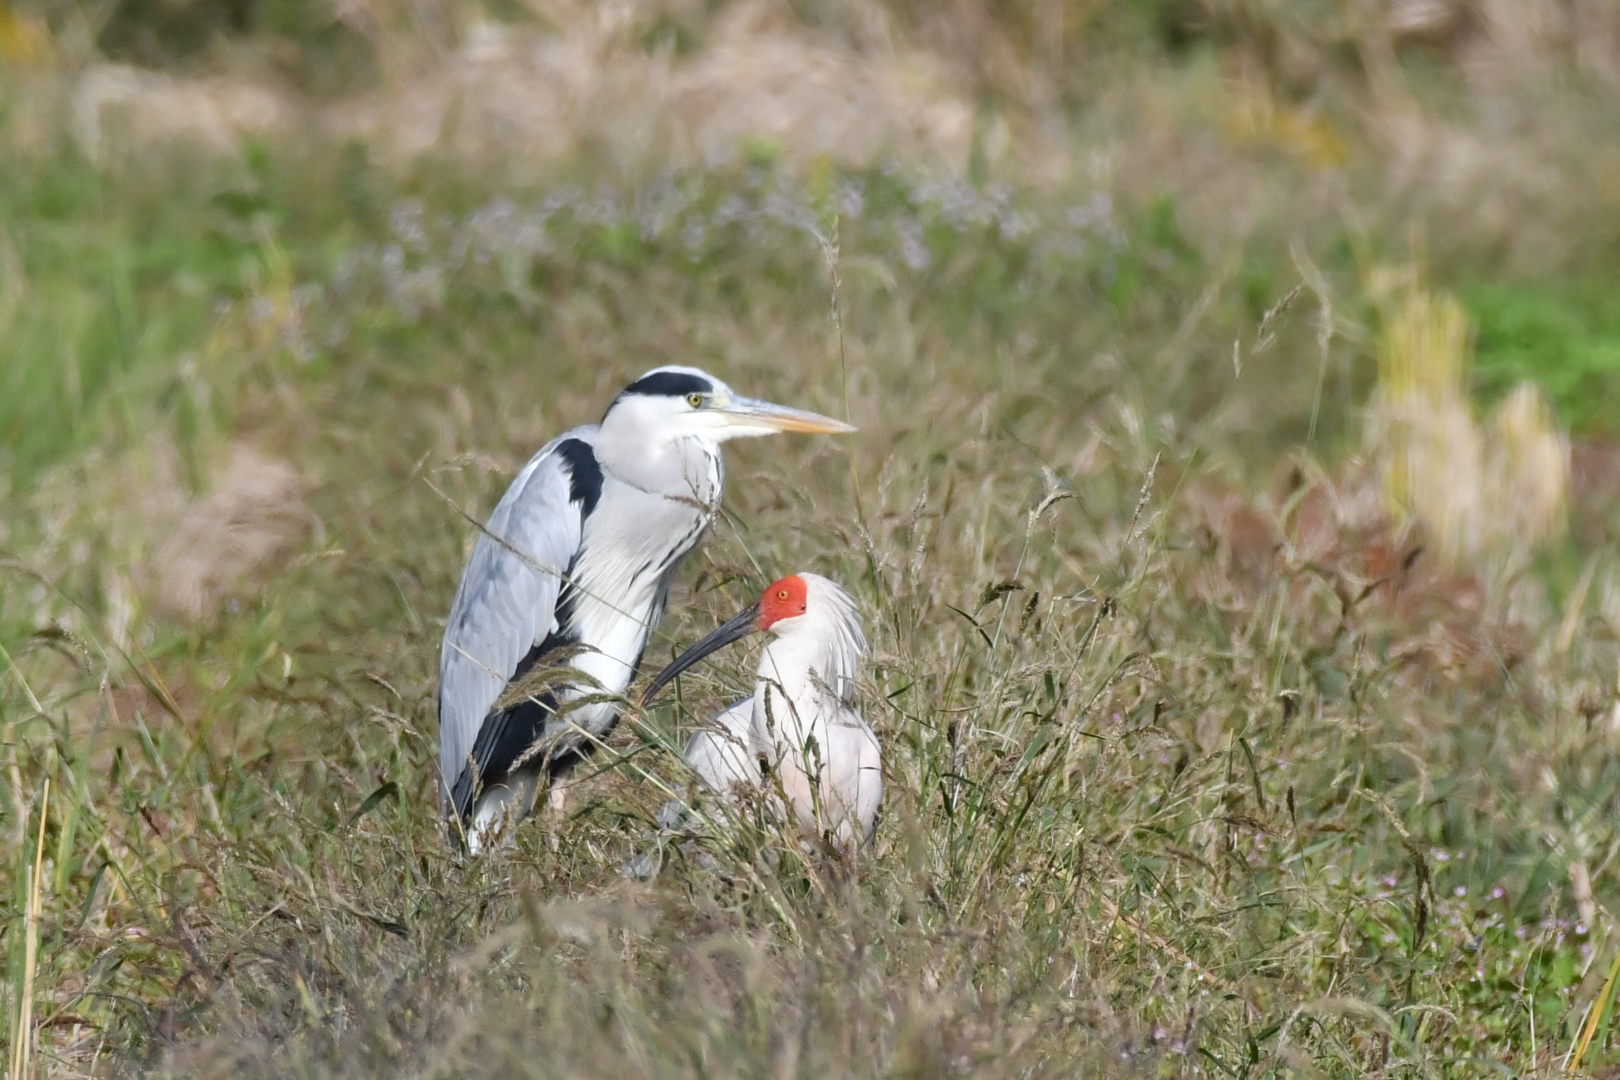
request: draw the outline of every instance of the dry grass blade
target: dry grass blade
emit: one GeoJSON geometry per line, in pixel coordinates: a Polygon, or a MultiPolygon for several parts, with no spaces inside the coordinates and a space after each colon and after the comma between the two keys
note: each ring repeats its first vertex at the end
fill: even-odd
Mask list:
{"type": "Polygon", "coordinates": [[[32,1080],[31,1063],[35,1040],[33,1014],[44,881],[44,858],[46,825],[49,811],[50,780],[46,777],[39,804],[40,817],[35,855],[31,865],[24,918],[23,956],[20,971],[8,1080],[32,1080]]]}
{"type": "Polygon", "coordinates": [[[1598,993],[1589,1006],[1585,1022],[1581,1028],[1578,1040],[1566,1061],[1565,1076],[1572,1077],[1578,1075],[1586,1054],[1599,1030],[1605,1026],[1605,1021],[1612,1025],[1616,989],[1620,984],[1620,948],[1617,948],[1615,957],[1611,962],[1605,979],[1598,993]]]}

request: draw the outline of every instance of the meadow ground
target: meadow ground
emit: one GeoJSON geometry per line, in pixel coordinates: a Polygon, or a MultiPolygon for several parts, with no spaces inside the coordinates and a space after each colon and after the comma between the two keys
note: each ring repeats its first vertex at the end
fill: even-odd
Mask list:
{"type": "Polygon", "coordinates": [[[0,706],[5,735],[3,907],[10,1075],[309,1076],[1549,1076],[1620,1066],[1610,1015],[1620,892],[1620,567],[1611,551],[1620,463],[1611,448],[1620,330],[1613,294],[1620,152],[1602,3],[1559,7],[1591,20],[1521,49],[1504,19],[1549,5],[1456,5],[1457,22],[1355,22],[1355,8],[1121,4],[957,7],[954,24],[905,5],[807,5],[736,26],[690,6],[645,4],[606,30],[564,4],[535,6],[541,59],[520,64],[487,26],[247,36],[202,57],[151,53],[134,4],[101,30],[100,48],[174,73],[107,68],[64,8],[0,9],[0,44],[32,59],[4,75],[7,168],[0,171],[0,706]],[[850,418],[861,433],[734,445],[724,519],[686,566],[648,663],[662,662],[786,571],[825,573],[858,598],[873,647],[859,695],[884,747],[887,799],[877,840],[851,878],[760,821],[666,849],[655,881],[623,877],[668,793],[690,785],[669,745],[750,680],[752,653],[737,649],[683,682],[679,703],[628,714],[562,818],[532,821],[499,859],[458,858],[436,815],[435,671],[443,618],[479,518],[548,436],[597,415],[625,381],[669,361],[703,365],[745,392],[850,418]],[[564,79],[573,47],[637,67],[546,142],[478,94],[511,78],[564,79]],[[431,90],[452,72],[462,117],[416,148],[378,102],[431,90]],[[813,145],[758,134],[775,113],[726,113],[745,82],[813,145]],[[309,75],[347,48],[373,65],[335,89],[309,75]],[[1553,405],[1511,391],[1528,376],[1553,405]]]}

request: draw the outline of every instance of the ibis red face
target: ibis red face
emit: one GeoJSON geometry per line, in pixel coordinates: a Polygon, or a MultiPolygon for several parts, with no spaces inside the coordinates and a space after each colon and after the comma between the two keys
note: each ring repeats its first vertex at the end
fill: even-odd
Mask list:
{"type": "Polygon", "coordinates": [[[802,578],[792,575],[771,584],[764,592],[758,606],[760,631],[769,630],[775,623],[804,614],[807,609],[807,586],[802,578]]]}

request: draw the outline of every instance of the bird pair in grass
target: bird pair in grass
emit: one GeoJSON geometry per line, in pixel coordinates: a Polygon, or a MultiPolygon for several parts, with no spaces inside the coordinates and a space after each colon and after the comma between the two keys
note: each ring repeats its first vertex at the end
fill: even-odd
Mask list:
{"type": "MultiPolygon", "coordinates": [[[[825,416],[739,396],[719,380],[695,368],[673,366],[654,369],[622,390],[599,423],[573,429],[544,446],[516,477],[479,536],[449,613],[440,665],[440,792],[443,811],[471,852],[480,852],[530,812],[542,789],[559,809],[567,778],[617,723],[620,703],[666,606],[671,583],[683,558],[699,543],[719,509],[724,480],[721,445],[730,439],[788,432],[845,433],[856,429],[825,416]]],[[[755,695],[730,707],[690,741],[685,758],[705,784],[724,797],[771,774],[802,828],[849,854],[870,836],[882,792],[878,744],[853,703],[853,683],[864,642],[854,604],[836,584],[803,572],[771,584],[757,603],[705,638],[656,677],[642,701],[699,659],[758,629],[773,637],[761,658],[755,695]]]]}

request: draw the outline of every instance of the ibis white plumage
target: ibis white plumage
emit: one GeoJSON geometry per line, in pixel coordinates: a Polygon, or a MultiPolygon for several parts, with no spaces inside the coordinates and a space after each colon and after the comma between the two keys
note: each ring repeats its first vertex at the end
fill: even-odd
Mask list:
{"type": "Polygon", "coordinates": [[[670,680],[716,650],[760,630],[771,636],[758,663],[754,695],[727,708],[687,743],[685,758],[707,787],[724,797],[735,794],[736,788],[764,786],[784,799],[803,833],[826,840],[846,857],[872,838],[883,791],[880,744],[858,710],[854,685],[866,644],[855,603],[836,583],[813,573],[798,573],[770,584],[759,600],[686,651],[655,678],[641,697],[644,705],[670,680]]]}
{"type": "Polygon", "coordinates": [[[741,397],[716,378],[694,368],[671,366],[652,370],[619,393],[598,424],[575,428],[544,446],[518,475],[490,517],[472,552],[450,611],[440,657],[440,797],[445,814],[458,823],[474,853],[486,845],[491,833],[530,811],[541,780],[565,775],[618,720],[617,696],[629,685],[651,633],[662,617],[673,577],[682,559],[701,539],[719,508],[724,479],[721,445],[731,439],[784,432],[851,432],[851,426],[818,414],[741,397]]]}

